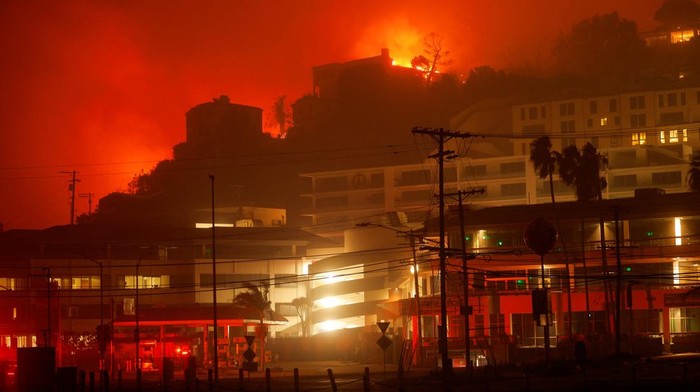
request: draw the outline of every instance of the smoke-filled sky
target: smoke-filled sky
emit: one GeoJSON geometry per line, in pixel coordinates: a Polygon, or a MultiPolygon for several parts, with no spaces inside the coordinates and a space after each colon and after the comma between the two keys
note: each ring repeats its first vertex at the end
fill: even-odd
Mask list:
{"type": "Polygon", "coordinates": [[[268,109],[276,97],[286,94],[290,102],[311,91],[311,70],[313,66],[379,55],[381,48],[388,48],[392,57],[405,64],[422,52],[422,37],[431,32],[443,37],[443,46],[452,53],[452,70],[465,74],[473,67],[487,64],[499,68],[533,68],[547,63],[553,41],[577,22],[594,15],[618,11],[623,18],[635,20],[641,32],[654,28],[653,14],[664,0],[435,0],[431,1],[397,0],[263,0],[199,1],[153,0],[59,1],[5,0],[0,2],[0,222],[6,228],[41,228],[70,222],[69,175],[58,172],[77,170],[76,215],[88,212],[88,194],[94,194],[93,209],[98,199],[115,190],[125,190],[134,173],[150,171],[159,160],[170,158],[172,146],[185,140],[185,113],[189,108],[225,94],[234,102],[268,109]]]}

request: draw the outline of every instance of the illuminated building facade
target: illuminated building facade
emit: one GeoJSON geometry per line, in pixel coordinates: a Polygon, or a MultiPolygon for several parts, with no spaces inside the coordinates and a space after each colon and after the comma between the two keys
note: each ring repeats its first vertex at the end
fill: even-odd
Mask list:
{"type": "MultiPolygon", "coordinates": [[[[690,158],[700,147],[700,87],[688,87],[531,102],[490,101],[468,109],[453,119],[452,129],[486,135],[460,144],[455,142],[447,145],[458,157],[445,163],[445,192],[483,188],[484,193],[468,196],[469,211],[466,216],[470,250],[478,253],[506,249],[529,252],[522,242],[522,232],[531,216],[515,217],[521,211],[538,211],[552,220],[549,180],[537,178],[529,158],[530,142],[543,135],[551,137],[553,151],[589,142],[608,158],[608,168],[603,172],[608,184],[603,193],[606,211],[590,210],[606,216],[607,239],[617,238],[611,230],[616,220],[609,214],[615,204],[622,208],[647,193],[662,195],[652,201],[677,207],[661,216],[654,214],[643,201],[632,217],[619,217],[620,242],[643,253],[630,252],[622,264],[645,275],[659,275],[639,280],[626,276],[623,287],[630,286],[633,299],[632,332],[657,336],[667,351],[700,332],[700,327],[691,322],[696,312],[693,294],[680,301],[696,278],[697,265],[695,195],[684,193],[690,158]],[[646,328],[639,324],[644,312],[648,312],[646,328]],[[670,257],[647,257],[649,252],[670,257]],[[483,215],[473,215],[484,207],[483,215]]],[[[406,232],[436,218],[437,163],[427,160],[420,164],[370,167],[355,169],[320,171],[302,174],[310,188],[301,196],[305,203],[304,213],[312,224],[310,231],[341,241],[344,232],[365,221],[406,232]]],[[[526,347],[543,346],[541,331],[533,325],[529,293],[538,285],[539,260],[515,255],[497,257],[506,263],[491,263],[496,256],[478,257],[469,264],[483,273],[469,272],[473,294],[472,338],[489,338],[480,345],[503,343],[499,354],[483,350],[479,353],[495,361],[512,359],[507,342],[526,347]]],[[[587,218],[581,239],[580,211],[568,211],[564,237],[572,248],[566,255],[557,254],[549,272],[562,288],[562,266],[570,255],[591,260],[594,274],[618,275],[607,268],[616,264],[613,256],[607,267],[602,268],[594,215],[587,218]]],[[[595,333],[615,331],[610,309],[611,293],[600,288],[601,277],[592,278],[598,284],[589,293],[588,302],[596,304],[595,312],[587,318],[584,295],[580,290],[583,273],[581,263],[573,260],[566,271],[576,288],[572,298],[572,326],[576,334],[593,330],[579,328],[582,324],[596,325],[595,333]]],[[[434,262],[420,271],[422,334],[428,343],[437,333],[437,267],[434,262]]],[[[411,273],[407,265],[401,279],[387,279],[384,288],[401,293],[400,316],[391,323],[403,327],[406,337],[417,337],[411,273]]],[[[459,298],[463,282],[458,268],[449,271],[449,339],[463,339],[459,298]]],[[[551,345],[568,333],[567,313],[562,313],[568,299],[558,292],[552,299],[555,311],[551,345]]],[[[575,208],[575,193],[554,176],[555,200],[575,208]]],[[[450,248],[459,247],[458,225],[452,220],[450,228],[450,248]]],[[[312,268],[317,274],[334,275],[334,266],[312,268]]],[[[620,329],[629,332],[628,313],[620,329]]],[[[372,325],[375,319],[365,316],[365,325],[372,325]]],[[[462,265],[457,257],[448,265],[462,265]]],[[[451,342],[451,349],[461,345],[451,342]]]]}
{"type": "MultiPolygon", "coordinates": [[[[94,333],[101,322],[110,326],[112,338],[106,346],[106,367],[113,369],[133,370],[136,356],[135,330],[139,319],[139,355],[144,369],[160,366],[161,357],[176,357],[185,353],[196,356],[201,365],[209,363],[213,347],[212,308],[211,231],[206,229],[188,229],[86,225],[53,227],[45,230],[10,230],[0,234],[0,253],[4,283],[0,298],[4,312],[0,325],[3,347],[11,351],[17,347],[44,345],[49,310],[51,314],[51,345],[57,348],[60,364],[91,368],[99,363],[94,333]],[[52,282],[51,290],[47,290],[47,280],[52,282]],[[47,305],[50,296],[51,311],[47,305]]],[[[245,290],[244,282],[270,286],[271,312],[267,312],[264,322],[269,329],[269,337],[300,336],[301,328],[293,299],[307,296],[307,284],[303,278],[308,263],[305,257],[307,247],[328,245],[327,241],[297,229],[281,229],[274,227],[254,227],[217,227],[217,290],[220,364],[233,365],[246,347],[243,336],[253,334],[259,326],[259,314],[231,306],[234,295],[245,290]]]]}

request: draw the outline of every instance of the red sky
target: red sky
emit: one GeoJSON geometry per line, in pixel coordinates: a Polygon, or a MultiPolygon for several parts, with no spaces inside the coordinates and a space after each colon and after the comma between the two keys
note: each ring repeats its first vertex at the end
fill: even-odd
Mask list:
{"type": "MultiPolygon", "coordinates": [[[[539,64],[547,58],[553,40],[581,19],[617,10],[623,18],[637,21],[640,31],[654,28],[653,15],[664,0],[436,0],[432,1],[334,0],[138,1],[49,1],[5,0],[0,3],[0,222],[6,228],[41,228],[69,222],[68,176],[58,171],[79,171],[77,193],[94,193],[93,209],[98,199],[115,190],[125,190],[132,175],[142,170],[148,172],[158,160],[170,158],[172,146],[185,140],[185,111],[194,106],[225,94],[234,102],[268,109],[277,95],[287,95],[291,101],[311,91],[311,66],[378,55],[382,47],[389,48],[391,56],[404,61],[422,52],[421,38],[432,31],[443,37],[444,46],[451,51],[454,69],[465,74],[475,66],[489,64],[498,68],[539,64]]],[[[88,212],[87,198],[76,198],[76,214],[88,212]]]]}

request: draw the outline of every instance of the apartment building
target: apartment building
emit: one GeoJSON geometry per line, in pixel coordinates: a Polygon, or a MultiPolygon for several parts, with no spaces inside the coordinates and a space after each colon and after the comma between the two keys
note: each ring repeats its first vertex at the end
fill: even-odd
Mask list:
{"type": "MultiPolygon", "coordinates": [[[[513,251],[511,256],[498,256],[507,263],[492,263],[496,256],[477,257],[469,270],[472,314],[472,339],[483,338],[482,346],[507,341],[523,347],[543,347],[542,331],[532,321],[530,292],[538,286],[540,262],[522,243],[524,226],[538,214],[553,219],[548,179],[538,179],[529,160],[529,143],[541,136],[550,136],[554,150],[590,142],[609,160],[604,172],[608,185],[604,192],[605,211],[591,207],[583,229],[579,227],[584,211],[575,202],[574,192],[555,177],[554,188],[556,200],[567,205],[567,222],[561,235],[575,251],[557,255],[548,271],[545,281],[574,282],[576,289],[571,298],[575,306],[570,315],[563,311],[569,298],[560,293],[553,296],[552,308],[560,312],[552,316],[558,327],[551,326],[552,346],[571,328],[572,333],[614,332],[611,315],[609,292],[600,288],[601,278],[584,271],[580,260],[593,261],[594,274],[616,274],[604,266],[595,241],[600,241],[598,216],[605,216],[607,238],[617,238],[628,246],[648,252],[673,255],[655,265],[644,257],[627,259],[624,263],[645,265],[635,268],[669,274],[656,291],[630,277],[627,281],[633,297],[669,298],[668,302],[647,304],[657,313],[652,329],[631,323],[630,336],[642,331],[659,337],[667,351],[680,348],[685,335],[700,332],[700,328],[689,321],[696,310],[674,308],[672,299],[686,294],[694,279],[696,248],[675,248],[695,241],[694,194],[686,194],[685,180],[692,154],[700,148],[700,88],[696,87],[513,104],[501,102],[477,110],[469,109],[452,121],[455,130],[472,132],[471,141],[451,140],[445,145],[455,157],[444,162],[444,189],[447,194],[462,190],[481,190],[465,199],[466,227],[470,253],[513,251]],[[632,218],[611,216],[612,205],[626,206],[648,193],[663,195],[652,203],[676,207],[661,217],[642,203],[632,218]],[[596,279],[596,288],[584,299],[582,279],[596,279]],[[617,236],[611,231],[615,225],[625,228],[617,236]],[[515,219],[521,211],[533,211],[529,216],[515,219]],[[595,313],[590,313],[590,301],[596,302],[595,313]],[[481,124],[490,132],[479,134],[481,124]],[[501,287],[514,291],[505,296],[501,287]],[[579,328],[589,323],[597,329],[579,328]],[[663,240],[656,241],[662,231],[663,240]]],[[[433,159],[417,164],[317,172],[302,174],[310,188],[301,196],[305,203],[304,213],[312,224],[308,230],[339,241],[363,223],[398,233],[421,233],[421,238],[435,238],[436,230],[424,228],[437,217],[438,165],[433,159]]],[[[439,276],[434,254],[418,252],[425,261],[416,286],[407,261],[414,258],[405,247],[401,274],[384,281],[383,309],[391,306],[388,291],[399,294],[399,316],[392,319],[392,325],[403,328],[405,338],[425,337],[424,345],[437,336],[439,276]],[[417,308],[421,309],[422,332],[418,335],[417,308]],[[414,306],[416,292],[423,295],[419,306],[414,306]]],[[[453,351],[464,339],[460,300],[464,272],[454,268],[448,271],[449,315],[447,325],[453,351]]],[[[504,346],[499,353],[482,350],[470,354],[471,359],[507,360],[509,349],[504,346]]],[[[454,211],[448,228],[450,248],[460,248],[459,225],[454,211]]],[[[324,266],[321,259],[311,268],[316,275],[335,275],[332,263],[324,266]]],[[[362,266],[381,262],[376,254],[355,258],[353,266],[362,266]]],[[[355,311],[355,316],[363,315],[367,329],[380,318],[363,311],[355,311]]],[[[333,289],[326,287],[323,295],[312,296],[321,304],[333,289]]],[[[396,246],[396,240],[385,240],[388,247],[396,246]]],[[[447,265],[462,265],[458,257],[447,265]]],[[[360,290],[354,303],[363,303],[360,290]]],[[[633,321],[640,317],[633,308],[633,321]]],[[[457,202],[447,197],[448,206],[457,202]]]]}

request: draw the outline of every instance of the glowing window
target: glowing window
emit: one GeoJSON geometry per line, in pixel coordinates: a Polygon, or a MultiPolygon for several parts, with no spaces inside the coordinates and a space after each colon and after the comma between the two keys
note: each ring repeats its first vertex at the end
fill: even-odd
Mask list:
{"type": "Polygon", "coordinates": [[[600,119],[600,125],[603,126],[607,126],[608,124],[608,118],[606,117],[600,119]]]}
{"type": "Polygon", "coordinates": [[[0,278],[0,290],[15,290],[15,279],[13,278],[0,278]]]}
{"type": "Polygon", "coordinates": [[[682,140],[683,142],[687,142],[688,141],[687,130],[688,129],[683,129],[682,132],[682,140]]]}
{"type": "Polygon", "coordinates": [[[678,130],[669,130],[669,142],[672,143],[676,143],[679,141],[678,134],[678,130]]]}
{"type": "Polygon", "coordinates": [[[694,36],[695,38],[695,31],[691,29],[687,30],[683,30],[675,31],[671,32],[671,43],[675,44],[690,41],[694,36]]]}
{"type": "Polygon", "coordinates": [[[78,277],[71,277],[71,289],[92,289],[100,287],[100,276],[80,276],[78,277]]]}
{"type": "Polygon", "coordinates": [[[646,144],[646,132],[639,132],[637,133],[633,133],[632,136],[632,145],[642,145],[646,144]]]}
{"type": "Polygon", "coordinates": [[[666,142],[666,140],[665,131],[660,131],[659,135],[660,141],[660,143],[665,144],[666,142]]]}

